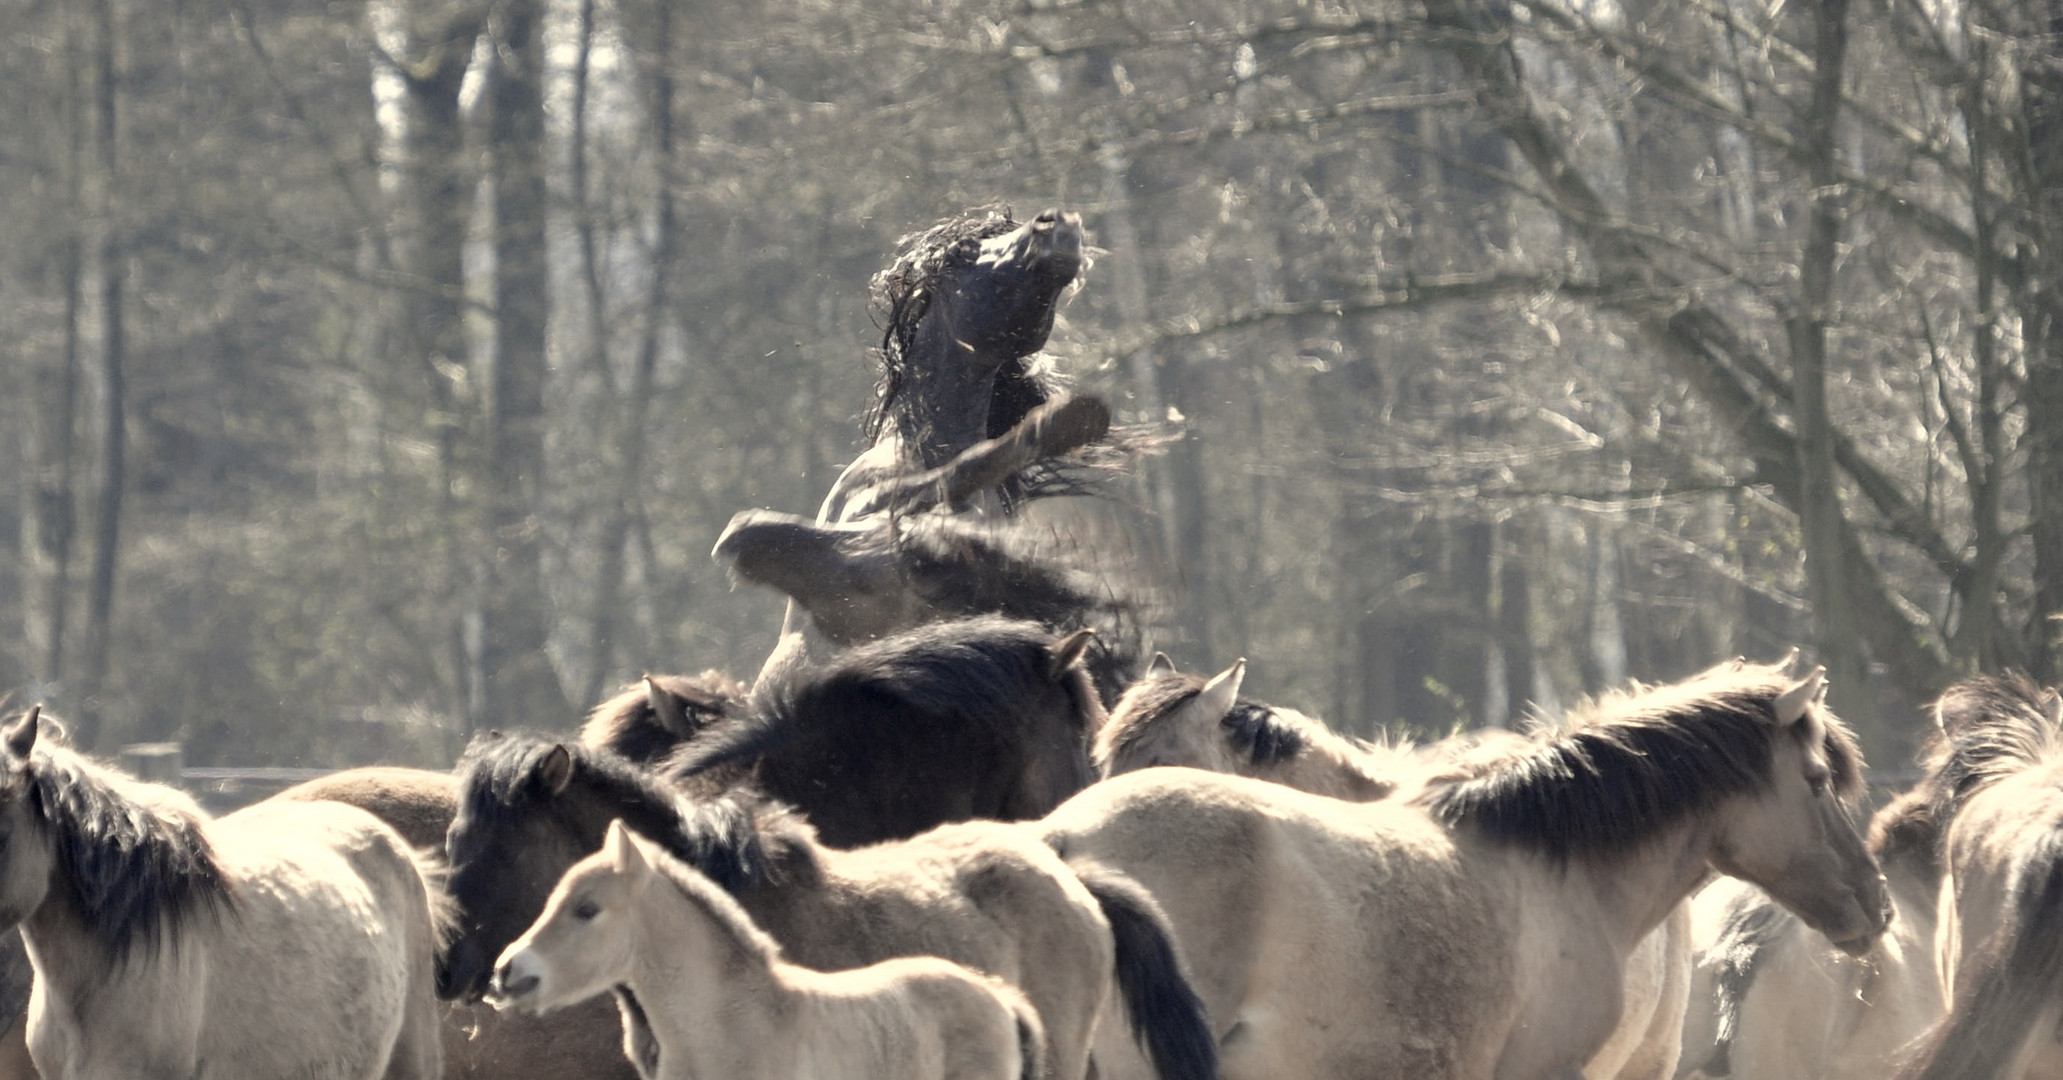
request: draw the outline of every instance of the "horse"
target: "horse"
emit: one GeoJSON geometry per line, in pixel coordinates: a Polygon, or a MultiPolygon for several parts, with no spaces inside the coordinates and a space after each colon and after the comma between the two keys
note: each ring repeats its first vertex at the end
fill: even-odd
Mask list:
{"type": "Polygon", "coordinates": [[[1958,1078],[2049,1078],[2063,1076],[2063,942],[2054,931],[2063,914],[2063,734],[2058,728],[2063,699],[2022,677],[1985,676],[1951,686],[1936,712],[1937,728],[1925,753],[1930,765],[1934,818],[1943,832],[1935,959],[1949,1010],[1926,1032],[1917,1051],[1897,1074],[1903,1080],[1958,1078]]]}
{"type": "MultiPolygon", "coordinates": [[[[1573,1080],[1608,1037],[1621,1013],[1620,982],[1628,954],[1712,869],[1758,882],[1836,942],[1859,952],[1883,931],[1888,915],[1884,884],[1843,804],[1861,790],[1861,757],[1850,734],[1823,705],[1824,671],[1794,681],[1779,665],[1726,664],[1678,684],[1607,695],[1554,738],[1467,775],[1423,780],[1417,791],[1363,804],[1316,796],[1262,781],[1183,768],[1151,768],[1094,784],[1034,826],[1065,859],[1088,858],[1139,881],[1163,907],[1218,1038],[1226,1078],[1407,1076],[1456,1080],[1573,1080]]],[[[1096,1059],[1106,1078],[1142,1075],[1136,1058],[1100,1041],[1096,1059]]]]}
{"type": "Polygon", "coordinates": [[[1918,1037],[1943,1013],[1944,1003],[1933,955],[1939,880],[1938,829],[1927,784],[1895,798],[1872,817],[1867,844],[1884,871],[1895,914],[1887,932],[1860,958],[1838,949],[1755,887],[1734,878],[1719,878],[1700,891],[1690,903],[1694,960],[1690,999],[1700,1005],[1686,1017],[1678,1076],[1684,1080],[1769,1080],[1803,1075],[1838,1080],[1872,1080],[1895,1073],[1918,1037]]]}
{"type": "MultiPolygon", "coordinates": [[[[615,1006],[604,999],[560,1010],[547,1017],[516,1019],[476,1002],[445,1002],[441,1025],[445,1080],[503,1080],[542,1075],[571,1080],[634,1080],[637,1071],[623,1054],[615,1006]]],[[[441,850],[457,808],[457,784],[451,773],[400,767],[372,766],[344,770],[298,784],[271,797],[279,802],[341,802],[366,810],[392,827],[414,848],[441,850]]]]}
{"type": "Polygon", "coordinates": [[[1201,1006],[1187,984],[1164,920],[1150,896],[1116,873],[1090,865],[1071,867],[1022,827],[987,820],[948,824],[909,839],[849,851],[824,846],[801,816],[747,791],[695,799],[613,754],[522,732],[477,737],[459,762],[460,809],[447,838],[451,890],[463,911],[463,930],[447,954],[439,989],[448,997],[474,997],[485,991],[495,958],[539,916],[552,883],[575,861],[600,847],[608,822],[619,818],[725,888],[799,964],[825,971],[847,970],[898,956],[936,955],[1003,979],[1019,988],[1043,1019],[1054,1077],[1077,1080],[1085,1075],[1096,1020],[1113,979],[1163,1078],[1207,1078],[1215,1075],[1213,1040],[1201,1006]]]}
{"type": "MultiPolygon", "coordinates": [[[[847,847],[913,835],[940,823],[978,818],[1013,820],[1040,817],[1092,780],[1086,745],[1106,714],[1080,661],[1092,635],[1083,630],[1059,639],[1038,624],[990,616],[922,627],[850,650],[761,691],[754,713],[709,725],[674,751],[659,768],[673,780],[714,793],[749,775],[758,788],[804,812],[826,844],[847,847]]],[[[665,710],[665,695],[648,693],[648,708],[665,710]]]]}
{"type": "Polygon", "coordinates": [[[213,820],[177,790],[135,781],[51,742],[38,743],[37,709],[0,734],[0,926],[19,928],[36,977],[28,1008],[27,1048],[44,1077],[221,1076],[434,1080],[442,1064],[432,972],[449,914],[433,869],[420,862],[398,834],[365,811],[330,802],[263,805],[213,820]]]}
{"type": "Polygon", "coordinates": [[[687,1080],[718,1075],[746,1080],[780,1080],[801,1076],[834,1080],[1037,1080],[1044,1075],[1040,1020],[1023,995],[1007,984],[937,957],[904,957],[828,974],[791,963],[728,893],[616,819],[609,825],[601,850],[575,863],[557,884],[536,923],[501,954],[490,999],[498,1006],[541,1012],[613,991],[624,1017],[625,1049],[648,1080],[687,1080]]]}
{"type": "MultiPolygon", "coordinates": [[[[1310,793],[1364,803],[1389,797],[1414,776],[1443,762],[1471,769],[1534,745],[1528,738],[1494,729],[1453,737],[1425,747],[1351,739],[1301,712],[1239,697],[1247,663],[1242,659],[1211,678],[1180,673],[1164,654],[1157,654],[1144,677],[1127,690],[1096,737],[1092,757],[1104,778],[1155,766],[1184,766],[1269,781],[1310,793]]],[[[1612,1035],[1584,1067],[1589,1080],[1670,1080],[1675,1068],[1690,991],[1689,911],[1681,904],[1656,930],[1644,937],[1629,956],[1623,981],[1621,1018],[1612,1035]]]]}
{"type": "MultiPolygon", "coordinates": [[[[714,550],[741,577],[781,588],[790,598],[776,648],[760,670],[760,683],[805,666],[843,646],[893,633],[945,613],[1028,615],[1013,604],[1011,585],[1025,560],[997,554],[1035,534],[1008,524],[1025,499],[1089,491],[1095,478],[1119,472],[1127,457],[1166,440],[1147,429],[1111,434],[1109,409],[1097,400],[1068,396],[1034,358],[1049,336],[1059,301],[1084,265],[1079,217],[1050,209],[1021,225],[1000,209],[983,206],[901,239],[892,263],[872,281],[872,305],[883,330],[880,380],[862,432],[869,446],[836,479],[813,520],[763,510],[735,517],[714,550]],[[990,536],[938,524],[954,518],[982,519],[990,536]]],[[[1094,591],[1071,597],[1082,605],[1052,627],[1068,631],[1087,624],[1106,598],[1094,591]]],[[[1060,558],[1063,575],[1110,570],[1060,558]]]]}

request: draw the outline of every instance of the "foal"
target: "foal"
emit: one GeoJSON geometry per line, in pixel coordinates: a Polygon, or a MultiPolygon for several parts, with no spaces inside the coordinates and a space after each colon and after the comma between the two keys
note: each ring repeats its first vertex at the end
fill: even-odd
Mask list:
{"type": "Polygon", "coordinates": [[[1042,1035],[1037,1015],[1009,985],[935,957],[906,957],[829,975],[786,962],[779,948],[723,890],[649,841],[630,832],[619,819],[610,824],[601,850],[573,865],[558,884],[537,923],[505,951],[497,965],[493,1003],[542,1013],[613,989],[624,1017],[625,1049],[646,1080],[673,1080],[717,1076],[754,1080],[806,1076],[824,1080],[1035,1080],[1042,1075],[1042,1035]]]}

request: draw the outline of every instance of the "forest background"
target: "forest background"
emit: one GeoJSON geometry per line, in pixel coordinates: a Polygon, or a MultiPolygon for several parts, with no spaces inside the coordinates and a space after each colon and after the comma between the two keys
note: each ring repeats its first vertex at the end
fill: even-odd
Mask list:
{"type": "Polygon", "coordinates": [[[64,713],[89,747],[178,737],[190,762],[338,766],[376,759],[438,765],[478,726],[561,726],[639,672],[721,668],[748,679],[774,641],[779,597],[731,582],[707,552],[731,513],[756,506],[808,513],[857,447],[879,339],[866,288],[900,236],[973,204],[1081,212],[1095,257],[1046,351],[1055,369],[1132,420],[1175,421],[1185,437],[1112,489],[1130,537],[1106,537],[1165,597],[1152,638],[1188,669],[1252,659],[1247,691],[1362,733],[1507,723],[1613,685],[1805,646],[1880,765],[1903,765],[1934,693],[1977,669],[2058,673],[2063,551],[2063,3],[1948,0],[1029,0],[338,0],[17,0],[0,7],[0,189],[11,193],[0,239],[0,441],[20,462],[0,474],[0,685],[64,713]]]}

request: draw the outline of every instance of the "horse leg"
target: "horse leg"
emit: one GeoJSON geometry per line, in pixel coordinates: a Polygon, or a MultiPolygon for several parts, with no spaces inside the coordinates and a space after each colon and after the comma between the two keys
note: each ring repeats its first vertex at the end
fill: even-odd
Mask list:
{"type": "Polygon", "coordinates": [[[425,986],[424,992],[411,995],[405,1005],[402,1026],[389,1057],[383,1080],[439,1080],[442,1074],[444,1054],[441,1005],[425,986]]]}

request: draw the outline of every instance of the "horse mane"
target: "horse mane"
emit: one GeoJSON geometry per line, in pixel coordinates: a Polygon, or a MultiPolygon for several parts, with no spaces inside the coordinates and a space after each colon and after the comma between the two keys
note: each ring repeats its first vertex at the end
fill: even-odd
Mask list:
{"type": "Polygon", "coordinates": [[[39,741],[21,775],[32,809],[54,836],[55,860],[64,871],[69,896],[87,925],[109,946],[118,964],[139,947],[151,951],[196,915],[234,911],[234,889],[206,834],[207,815],[181,792],[140,781],[96,764],[68,748],[39,741]]]}
{"type": "MultiPolygon", "coordinates": [[[[586,746],[607,750],[635,762],[657,761],[687,736],[670,730],[653,713],[643,681],[638,681],[594,707],[581,728],[580,741],[586,746]]],[[[674,675],[647,675],[656,688],[679,701],[690,723],[698,729],[744,711],[748,691],[724,672],[711,669],[694,676],[674,675]]]]}
{"type": "Polygon", "coordinates": [[[1867,849],[1885,866],[1904,864],[1918,869],[1927,880],[1938,881],[1941,875],[1940,844],[1942,833],[1936,814],[1935,793],[1932,784],[1923,784],[1892,799],[1871,817],[1866,842],[1867,849]]]}
{"type": "Polygon", "coordinates": [[[748,790],[732,790],[712,798],[691,800],[649,771],[613,752],[533,732],[513,732],[475,739],[458,762],[462,813],[487,821],[503,820],[547,806],[553,798],[538,772],[549,754],[563,746],[573,766],[568,788],[577,785],[593,793],[630,826],[729,891],[741,891],[774,881],[777,866],[786,871],[794,859],[814,848],[814,836],[804,821],[784,806],[748,790]]]}
{"type": "MultiPolygon", "coordinates": [[[[726,887],[690,862],[672,854],[670,850],[649,861],[654,869],[692,903],[707,911],[720,930],[739,948],[769,963],[785,959],[780,943],[756,923],[726,887]]],[[[663,841],[647,836],[651,840],[665,848],[663,841]]]]}
{"type": "Polygon", "coordinates": [[[1934,822],[1948,824],[1975,792],[2046,759],[2059,748],[2059,736],[2044,707],[2049,695],[2023,674],[2011,673],[1967,678],[1946,690],[1935,706],[1936,728],[1921,748],[1920,761],[1927,774],[1922,786],[1932,791],[1930,807],[1934,822]]]}
{"type": "MultiPolygon", "coordinates": [[[[971,264],[982,242],[1019,227],[1008,208],[994,203],[971,208],[898,240],[894,259],[870,282],[870,308],[883,332],[882,344],[874,353],[881,368],[874,399],[863,421],[863,433],[869,444],[878,441],[887,427],[900,425],[899,407],[907,375],[908,354],[942,277],[948,270],[971,264]]],[[[1050,376],[1024,357],[1006,364],[997,377],[992,395],[987,437],[999,436],[1055,392],[1050,376]]],[[[903,432],[914,439],[919,433],[903,432]]]]}
{"type": "MultiPolygon", "coordinates": [[[[1782,665],[1756,665],[1730,661],[1677,684],[1609,693],[1566,721],[1559,736],[1458,776],[1432,779],[1414,799],[1449,826],[1469,825],[1500,841],[1535,848],[1557,860],[1622,851],[1732,795],[1756,790],[1769,782],[1776,738],[1788,730],[1775,724],[1770,704],[1793,683],[1782,665]]],[[[1833,784],[1843,799],[1854,799],[1861,791],[1861,757],[1851,732],[1816,701],[1808,707],[1821,719],[1833,784]]]]}
{"type": "Polygon", "coordinates": [[[968,518],[957,515],[928,514],[898,518],[892,536],[910,567],[905,579],[918,584],[943,582],[953,587],[978,586],[971,593],[953,598],[955,607],[1039,623],[1060,633],[1090,625],[1096,628],[1085,662],[1106,702],[1114,699],[1138,661],[1143,625],[1159,607],[1157,599],[1132,566],[1116,567],[1100,545],[1061,546],[1044,541],[1040,532],[1018,519],[968,518]]]}
{"type": "MultiPolygon", "coordinates": [[[[1027,683],[1051,679],[1053,632],[1040,624],[994,616],[977,617],[931,624],[847,649],[821,666],[799,669],[772,687],[760,687],[761,705],[754,714],[717,725],[680,747],[660,768],[666,776],[679,782],[724,765],[747,762],[800,738],[829,735],[819,717],[882,719],[917,714],[957,718],[965,724],[996,728],[1012,722],[1027,683]],[[850,707],[856,702],[895,704],[894,710],[850,707]]],[[[893,733],[868,731],[839,733],[870,738],[893,733]]],[[[1085,688],[1088,703],[1097,702],[1092,688],[1085,688]]]]}

